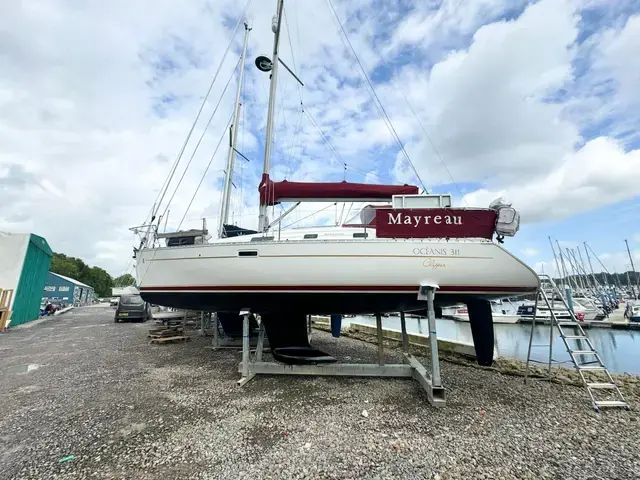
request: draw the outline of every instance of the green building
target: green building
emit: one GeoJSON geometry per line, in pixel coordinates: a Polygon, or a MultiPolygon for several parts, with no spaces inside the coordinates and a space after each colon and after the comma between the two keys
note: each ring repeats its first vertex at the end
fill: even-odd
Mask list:
{"type": "Polygon", "coordinates": [[[13,311],[10,325],[14,326],[26,323],[39,318],[43,290],[47,280],[53,252],[45,239],[37,235],[28,233],[22,234],[0,232],[0,289],[13,290],[13,296],[9,309],[13,311]]]}

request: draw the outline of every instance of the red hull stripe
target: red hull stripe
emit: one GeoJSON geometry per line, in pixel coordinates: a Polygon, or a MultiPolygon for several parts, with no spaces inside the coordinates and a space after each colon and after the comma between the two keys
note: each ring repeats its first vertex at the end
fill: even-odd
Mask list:
{"type": "MultiPolygon", "coordinates": [[[[245,292],[271,292],[286,291],[303,292],[326,291],[355,292],[383,292],[406,293],[417,293],[418,286],[391,286],[369,285],[358,286],[350,285],[314,285],[304,286],[296,285],[284,286],[262,285],[246,285],[228,286],[194,285],[192,286],[166,286],[140,287],[140,290],[145,292],[164,291],[185,291],[230,292],[238,291],[245,292]]],[[[470,286],[442,286],[436,292],[456,292],[519,293],[534,292],[538,289],[534,287],[506,286],[470,286]]]]}

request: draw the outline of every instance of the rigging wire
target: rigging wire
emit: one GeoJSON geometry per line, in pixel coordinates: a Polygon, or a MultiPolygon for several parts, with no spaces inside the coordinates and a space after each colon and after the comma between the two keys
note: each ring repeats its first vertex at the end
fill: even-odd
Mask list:
{"type": "Polygon", "coordinates": [[[339,222],[336,222],[336,226],[340,223],[342,223],[342,221],[344,213],[344,209],[346,205],[346,204],[344,201],[342,204],[342,208],[339,219],[339,222]]]}
{"type": "Polygon", "coordinates": [[[285,229],[293,225],[313,216],[333,206],[337,205],[337,201],[333,203],[328,205],[320,210],[316,211],[315,211],[309,215],[306,216],[289,224],[284,227],[281,229],[285,229]]]}
{"type": "Polygon", "coordinates": [[[177,230],[179,230],[182,225],[189,210],[206,175],[217,152],[223,140],[227,134],[227,131],[231,124],[234,115],[231,115],[226,127],[223,131],[221,136],[213,153],[211,156],[206,168],[194,193],[181,220],[177,230]]]}
{"type": "Polygon", "coordinates": [[[273,144],[277,146],[277,139],[279,138],[278,125],[282,122],[284,125],[284,130],[286,131],[287,124],[286,119],[286,115],[283,113],[286,111],[285,104],[285,99],[287,98],[287,94],[289,85],[290,75],[285,76],[284,84],[282,90],[282,94],[280,98],[280,103],[276,113],[274,114],[275,120],[274,125],[273,140],[273,144]]]}
{"type": "Polygon", "coordinates": [[[304,108],[301,103],[299,113],[294,131],[294,135],[293,140],[290,146],[288,155],[287,160],[287,170],[286,172],[287,176],[291,176],[293,173],[293,156],[299,134],[301,130],[302,118],[304,112],[304,108]]]}
{"type": "Polygon", "coordinates": [[[299,45],[301,44],[300,37],[300,27],[299,22],[298,7],[297,9],[298,2],[294,2],[294,15],[296,23],[296,27],[297,43],[299,45]]]}
{"type": "MultiPolygon", "coordinates": [[[[263,94],[261,98],[268,99],[269,97],[269,91],[268,93],[269,88],[265,86],[265,81],[263,76],[256,76],[258,77],[253,77],[254,81],[252,82],[253,90],[255,98],[258,98],[258,88],[256,87],[256,83],[260,85],[263,94]]],[[[257,135],[256,137],[261,147],[266,148],[266,135],[257,135]]],[[[268,105],[268,100],[261,105],[262,106],[268,105]]]]}
{"type": "MultiPolygon", "coordinates": [[[[205,218],[208,222],[215,222],[219,219],[219,214],[203,217],[201,214],[200,216],[194,214],[186,216],[183,223],[194,221],[201,221],[205,218]]],[[[289,215],[293,216],[295,212],[306,214],[312,216],[322,211],[322,209],[314,209],[307,208],[302,210],[296,209],[289,215]]],[[[237,215],[238,218],[242,219],[246,218],[255,219],[255,213],[248,212],[241,215],[237,215]]],[[[179,219],[174,221],[169,221],[167,225],[168,230],[172,230],[179,225],[179,219]]],[[[322,208],[324,209],[333,207],[335,203],[348,203],[346,202],[334,202],[327,206],[322,208]]],[[[274,207],[282,209],[278,213],[286,210],[286,207],[281,207],[279,203],[278,205],[274,207]]],[[[356,202],[359,204],[364,202],[356,202]]],[[[290,205],[289,203],[284,205],[290,205]]]]}
{"type": "MultiPolygon", "coordinates": [[[[147,221],[153,223],[171,183],[189,141],[211,92],[221,70],[228,52],[233,42],[233,38],[243,16],[250,4],[252,0],[248,0],[242,15],[239,17],[226,49],[211,82],[193,123],[184,141],[176,159],[164,181],[152,206],[150,211],[147,215],[143,224],[146,225],[147,221]]],[[[182,176],[161,217],[165,216],[180,183],[191,163],[200,143],[220,104],[221,96],[201,136],[182,176]]],[[[223,91],[223,96],[233,76],[233,71],[223,91]]],[[[128,258],[124,268],[125,271],[133,258],[128,258]]],[[[161,222],[159,218],[158,224],[161,222]]]]}
{"type": "MultiPolygon", "coordinates": [[[[399,91],[424,134],[436,155],[445,169],[449,177],[456,188],[462,199],[468,207],[466,199],[450,171],[436,146],[431,137],[427,132],[422,122],[415,111],[404,92],[392,76],[390,78],[397,90],[399,91]]],[[[388,64],[385,58],[376,46],[373,38],[366,26],[364,28],[365,32],[371,41],[372,48],[379,56],[383,64],[388,64]]]]}
{"type": "MultiPolygon", "coordinates": [[[[238,215],[242,215],[244,208],[244,166],[245,162],[240,162],[240,173],[239,188],[240,194],[238,211],[238,215]]],[[[241,127],[242,125],[241,134],[241,149],[244,153],[245,141],[246,117],[246,108],[242,108],[242,120],[241,127]]],[[[247,98],[246,93],[246,82],[242,82],[242,98],[245,99],[247,98]]]]}
{"type": "Polygon", "coordinates": [[[344,223],[344,221],[348,220],[350,212],[353,207],[355,202],[351,202],[351,203],[347,212],[346,216],[342,217],[341,222],[344,223]]]}
{"type": "MultiPolygon", "coordinates": [[[[169,179],[163,192],[161,200],[156,202],[152,208],[152,213],[150,222],[153,223],[155,216],[159,210],[163,199],[167,192],[172,178],[182,157],[183,153],[206,103],[217,78],[221,70],[227,55],[230,49],[239,26],[246,14],[252,0],[247,0],[244,8],[242,12],[239,16],[233,31],[231,34],[229,42],[223,54],[222,58],[199,110],[180,152],[177,157],[173,168],[170,172],[169,179]]],[[[148,272],[148,266],[147,269],[138,283],[141,284],[148,272]]],[[[158,250],[156,248],[150,261],[154,260],[158,250]]],[[[229,123],[223,132],[222,137],[226,136],[226,131],[231,121],[230,118],[229,123]]],[[[187,209],[188,211],[195,196],[195,192],[187,209]]],[[[213,159],[213,155],[207,168],[207,171],[213,159]]],[[[182,224],[181,221],[178,230],[182,224]]]]}
{"type": "MultiPolygon", "coordinates": [[[[289,26],[288,23],[286,9],[283,9],[283,14],[290,48],[292,59],[293,71],[297,74],[299,73],[297,69],[294,55],[289,26]]],[[[302,86],[296,81],[297,90],[300,98],[300,103],[303,103],[302,92],[302,86]]]]}
{"type": "Polygon", "coordinates": [[[364,170],[358,168],[346,163],[337,151],[323,131],[315,119],[311,115],[308,110],[304,109],[304,104],[303,107],[303,111],[308,117],[312,124],[319,132],[325,141],[329,146],[336,157],[344,167],[345,171],[348,169],[357,171],[366,176],[370,174],[374,175],[380,180],[387,180],[391,181],[392,179],[385,176],[381,176],[375,172],[368,172],[364,170]]]}
{"type": "Polygon", "coordinates": [[[303,104],[302,109],[303,113],[308,117],[312,124],[318,131],[321,135],[336,157],[345,168],[346,170],[346,163],[334,147],[315,120],[311,115],[304,107],[303,104]]]}
{"type": "Polygon", "coordinates": [[[403,154],[416,176],[424,191],[428,192],[422,180],[408,154],[391,121],[370,80],[367,75],[365,70],[353,46],[350,41],[343,25],[339,18],[331,0],[326,0],[338,23],[346,41],[359,66],[364,78],[377,102],[374,102],[383,116],[383,120],[389,129],[399,146],[403,154]]]}
{"type": "Polygon", "coordinates": [[[375,176],[379,181],[392,183],[395,181],[390,177],[386,176],[382,176],[377,173],[374,171],[366,171],[348,164],[346,164],[345,167],[350,170],[358,173],[365,177],[368,175],[375,176]]]}
{"type": "Polygon", "coordinates": [[[216,71],[210,84],[207,92],[201,104],[195,119],[188,133],[171,170],[168,176],[168,180],[161,190],[162,195],[161,195],[152,208],[151,219],[152,223],[160,209],[160,208],[176,170],[197,123],[215,83],[216,80],[224,64],[224,61],[233,43],[233,40],[240,24],[250,5],[252,0],[247,0],[244,10],[238,18],[234,29],[230,37],[229,43],[226,48],[216,71]]]}
{"type": "Polygon", "coordinates": [[[178,182],[163,212],[162,216],[165,215],[179,188],[188,170],[209,127],[221,103],[225,93],[234,76],[234,74],[240,64],[242,59],[240,58],[229,78],[207,123],[203,130],[201,135],[178,182]]]}
{"type": "MultiPolygon", "coordinates": [[[[287,171],[290,177],[293,173],[293,169],[292,165],[293,159],[293,154],[301,125],[303,111],[301,111],[295,127],[293,140],[289,149],[289,154],[287,160],[287,171]]],[[[299,77],[299,73],[296,64],[292,40],[291,39],[291,33],[288,22],[287,9],[284,9],[283,13],[287,34],[292,60],[293,70],[299,77]]],[[[295,82],[300,102],[301,109],[304,110],[303,101],[303,87],[297,82],[295,82]]],[[[297,32],[298,38],[298,46],[300,43],[299,30],[299,26],[297,14],[297,2],[294,15],[296,19],[297,32]]]]}

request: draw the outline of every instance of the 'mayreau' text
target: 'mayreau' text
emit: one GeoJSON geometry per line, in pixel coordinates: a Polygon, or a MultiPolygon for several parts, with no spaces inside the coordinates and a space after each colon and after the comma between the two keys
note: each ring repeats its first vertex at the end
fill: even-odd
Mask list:
{"type": "Polygon", "coordinates": [[[422,225],[433,225],[431,224],[440,225],[442,224],[447,225],[462,225],[462,217],[453,215],[410,215],[399,212],[397,213],[388,213],[388,223],[398,225],[411,225],[415,227],[422,225]]]}

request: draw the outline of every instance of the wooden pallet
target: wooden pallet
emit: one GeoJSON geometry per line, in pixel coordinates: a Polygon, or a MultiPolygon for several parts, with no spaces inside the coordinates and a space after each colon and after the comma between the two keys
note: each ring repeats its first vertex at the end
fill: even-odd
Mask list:
{"type": "MultiPolygon", "coordinates": [[[[189,325],[189,321],[185,324],[183,324],[183,320],[175,320],[166,321],[156,320],[155,323],[158,327],[168,328],[181,327],[185,325],[189,325]]],[[[195,324],[192,321],[190,325],[191,325],[195,324]]]]}
{"type": "Polygon", "coordinates": [[[152,338],[149,343],[156,343],[161,344],[166,343],[170,343],[182,341],[189,341],[190,337],[182,335],[177,336],[165,337],[160,337],[152,338]]]}
{"type": "Polygon", "coordinates": [[[0,289],[0,332],[5,331],[9,324],[11,319],[12,311],[8,309],[10,309],[11,304],[14,291],[13,289],[0,289]]]}
{"type": "Polygon", "coordinates": [[[148,337],[162,337],[173,336],[183,334],[183,329],[180,327],[161,327],[159,328],[150,329],[149,332],[148,337]]]}
{"type": "Polygon", "coordinates": [[[189,337],[185,336],[183,330],[182,326],[170,327],[164,327],[160,326],[149,330],[148,338],[151,338],[150,343],[172,343],[178,341],[188,341],[189,337]]]}

